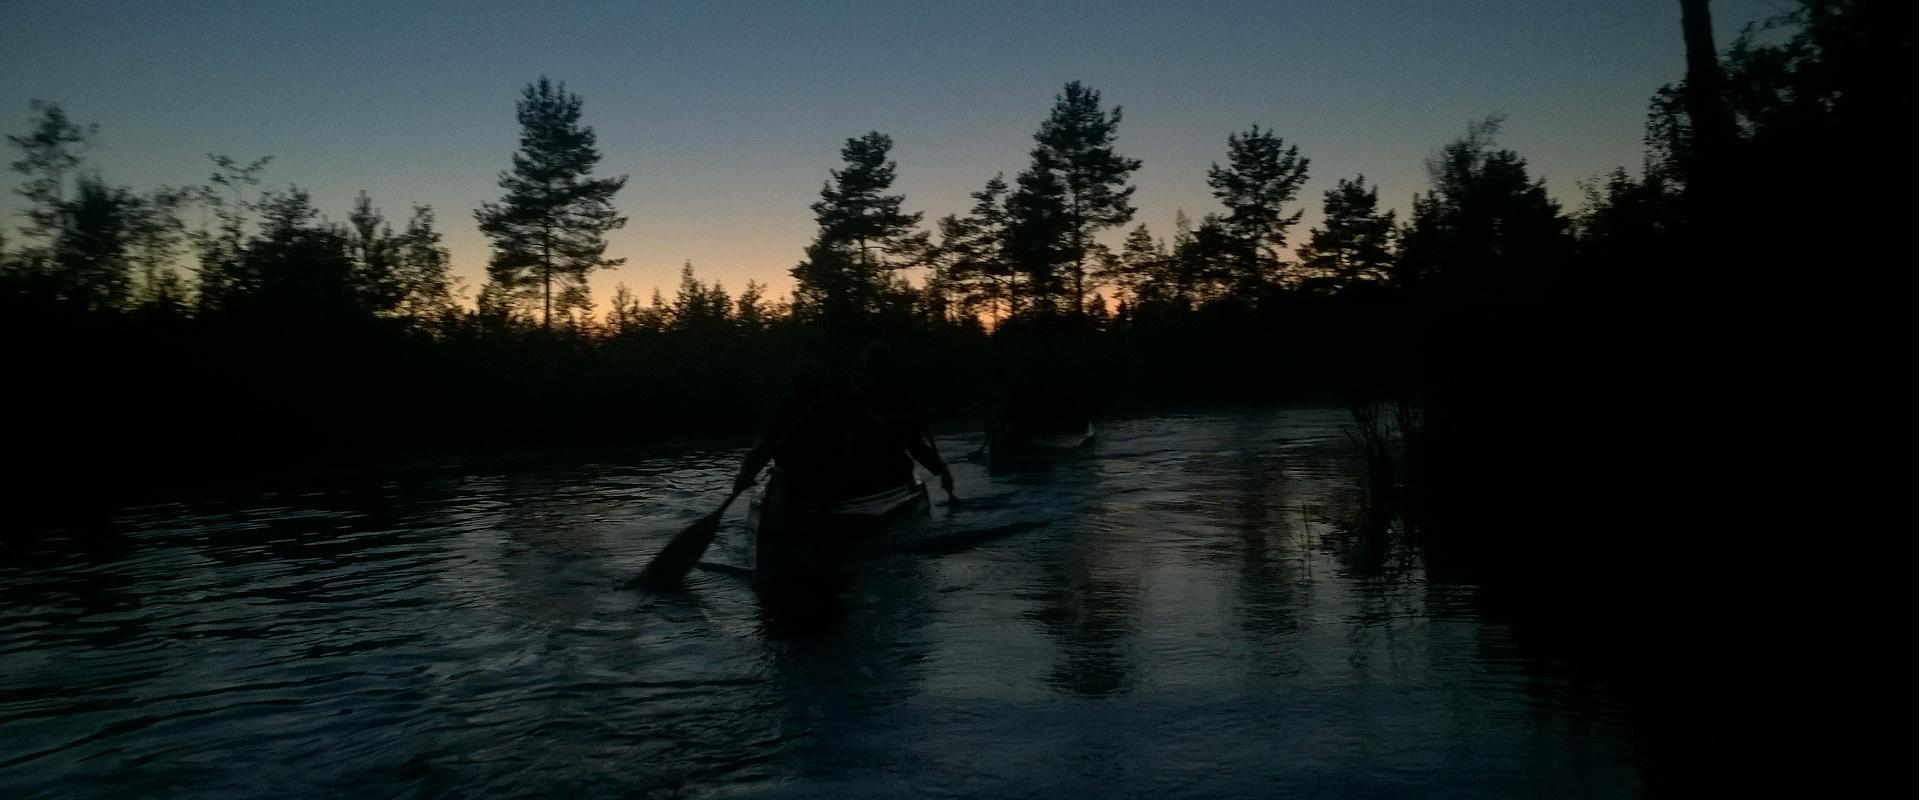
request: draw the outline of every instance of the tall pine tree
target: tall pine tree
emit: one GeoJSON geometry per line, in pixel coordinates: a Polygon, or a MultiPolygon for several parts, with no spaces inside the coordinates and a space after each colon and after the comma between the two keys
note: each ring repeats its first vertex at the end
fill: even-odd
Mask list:
{"type": "Polygon", "coordinates": [[[1278,281],[1287,230],[1301,218],[1301,211],[1285,214],[1285,205],[1293,200],[1307,177],[1308,159],[1299,156],[1297,146],[1288,146],[1272,130],[1262,131],[1257,124],[1244,133],[1229,134],[1227,166],[1213,164],[1208,170],[1208,183],[1229,212],[1218,220],[1228,290],[1244,299],[1253,299],[1278,281]]]}
{"type": "Polygon", "coordinates": [[[394,262],[395,276],[399,294],[398,312],[402,318],[414,324],[446,321],[454,311],[453,295],[458,279],[450,276],[450,255],[435,225],[435,216],[430,206],[416,205],[404,231],[396,238],[394,262]]]}
{"type": "Polygon", "coordinates": [[[925,263],[928,249],[928,233],[916,230],[923,214],[902,212],[904,195],[887,194],[895,178],[898,165],[887,157],[893,143],[890,137],[877,131],[848,140],[840,152],[846,168],[830,171],[831,179],[821,187],[821,199],[811,205],[820,229],[804,260],[791,271],[796,281],[795,300],[810,313],[836,320],[857,319],[879,311],[891,286],[892,271],[925,263]]]}
{"type": "Polygon", "coordinates": [[[1120,252],[1110,263],[1110,271],[1102,275],[1102,279],[1116,287],[1118,301],[1136,307],[1143,301],[1164,300],[1170,294],[1169,287],[1160,285],[1160,279],[1165,270],[1169,256],[1164,242],[1155,239],[1144,222],[1129,232],[1120,252]]]}
{"type": "Polygon", "coordinates": [[[1321,226],[1310,231],[1308,244],[1301,252],[1303,266],[1308,270],[1307,285],[1337,291],[1363,281],[1383,281],[1388,277],[1394,256],[1392,249],[1396,223],[1394,211],[1381,212],[1378,207],[1377,188],[1368,186],[1362,175],[1352,180],[1340,179],[1334,188],[1324,192],[1324,219],[1321,226]]]}
{"type": "Polygon", "coordinates": [[[398,243],[380,210],[374,207],[370,197],[364,190],[356,196],[352,211],[349,215],[347,233],[354,262],[354,283],[362,305],[376,314],[393,314],[401,303],[403,289],[400,284],[396,262],[398,243]]]}
{"type": "MultiPolygon", "coordinates": [[[[1058,175],[1052,152],[1036,148],[1033,165],[1016,176],[1016,184],[1006,201],[1007,224],[1003,252],[1024,284],[1027,295],[1026,308],[1043,316],[1057,312],[1066,283],[1063,278],[1076,258],[1073,249],[1074,228],[1067,206],[1067,192],[1058,175]]],[[[1017,310],[1021,304],[1016,296],[1014,304],[1017,310]]]]}
{"type": "Polygon", "coordinates": [[[1017,203],[1009,203],[1019,222],[1022,255],[1032,273],[1062,271],[1034,284],[1037,294],[1051,307],[1053,288],[1067,295],[1068,305],[1076,314],[1084,308],[1089,257],[1098,231],[1130,222],[1134,209],[1128,202],[1135,188],[1127,183],[1142,162],[1119,155],[1114,148],[1122,110],[1102,111],[1099,93],[1076,81],[1067,84],[1037,134],[1032,166],[1018,178],[1017,203]],[[1057,234],[1060,241],[1047,241],[1057,234]]]}
{"type": "Polygon", "coordinates": [[[937,223],[941,234],[939,253],[941,287],[952,293],[956,306],[966,313],[984,312],[994,321],[1013,311],[1015,275],[1005,256],[1004,249],[1008,221],[1006,206],[1008,187],[1002,176],[994,175],[981,190],[971,193],[975,203],[966,216],[948,215],[937,223]]]}
{"type": "Polygon", "coordinates": [[[485,203],[474,213],[481,230],[492,241],[494,253],[487,270],[495,302],[533,305],[537,300],[543,327],[550,330],[557,303],[562,313],[587,306],[586,277],[593,270],[618,266],[625,260],[605,258],[605,234],[627,223],[612,206],[613,195],[624,186],[627,177],[591,178],[590,174],[601,158],[592,128],[580,125],[582,99],[544,77],[525,88],[517,105],[517,118],[522,127],[519,150],[512,156],[512,169],[501,173],[499,184],[506,192],[500,203],[485,203]]]}

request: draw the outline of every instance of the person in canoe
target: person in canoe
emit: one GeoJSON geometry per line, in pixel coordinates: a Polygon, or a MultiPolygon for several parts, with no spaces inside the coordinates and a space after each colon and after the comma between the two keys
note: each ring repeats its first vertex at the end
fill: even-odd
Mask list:
{"type": "Polygon", "coordinates": [[[1056,440],[1076,440],[1088,430],[1090,419],[1083,383],[1073,379],[1073,372],[1060,366],[1029,362],[1017,365],[1013,371],[979,448],[968,458],[977,460],[990,446],[1002,449],[1019,449],[1034,443],[1056,440]]]}
{"type": "Polygon", "coordinates": [[[825,500],[831,493],[831,477],[835,467],[835,423],[846,392],[819,361],[807,359],[796,363],[790,371],[786,394],[763,427],[755,444],[744,459],[734,482],[734,492],[740,492],[753,485],[759,473],[772,461],[779,467],[788,492],[805,501],[814,502],[825,500]]]}
{"type": "Polygon", "coordinates": [[[934,450],[885,355],[863,362],[857,384],[832,375],[817,361],[804,361],[794,366],[788,392],[737,472],[734,489],[743,492],[770,461],[778,467],[757,506],[756,569],[762,571],[795,567],[804,574],[822,559],[832,561],[833,542],[852,531],[925,508],[925,493],[912,479],[915,461],[937,475],[950,497],[953,489],[950,472],[934,450]]]}
{"type": "Polygon", "coordinates": [[[801,360],[789,372],[786,390],[738,470],[727,502],[670,541],[631,584],[646,587],[676,586],[712,540],[726,506],[752,486],[770,462],[778,467],[761,496],[753,501],[749,519],[754,535],[756,585],[763,589],[799,585],[810,573],[831,572],[839,549],[851,543],[846,534],[875,530],[928,511],[927,489],[912,477],[915,460],[936,474],[951,498],[953,479],[936,452],[888,357],[880,352],[863,367],[859,385],[832,375],[819,361],[801,360]]]}
{"type": "Polygon", "coordinates": [[[855,408],[877,423],[876,430],[883,438],[877,445],[877,450],[890,450],[889,456],[875,461],[874,485],[898,485],[911,480],[912,466],[916,462],[938,478],[943,491],[951,500],[955,486],[949,469],[937,452],[920,403],[905,379],[901,368],[891,349],[884,344],[875,342],[862,353],[853,397],[855,408]]]}
{"type": "Polygon", "coordinates": [[[911,484],[915,462],[939,478],[941,487],[950,497],[954,490],[950,471],[935,449],[916,401],[901,379],[897,364],[884,346],[869,347],[861,361],[858,381],[851,384],[830,374],[817,360],[802,360],[791,370],[788,391],[738,470],[734,489],[743,491],[771,461],[778,467],[789,494],[811,507],[911,484]]]}

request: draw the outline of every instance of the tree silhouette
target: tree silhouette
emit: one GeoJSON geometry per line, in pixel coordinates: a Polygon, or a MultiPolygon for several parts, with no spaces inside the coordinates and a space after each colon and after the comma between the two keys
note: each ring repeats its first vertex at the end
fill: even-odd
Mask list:
{"type": "Polygon", "coordinates": [[[618,266],[625,260],[605,258],[605,233],[623,227],[627,221],[614,210],[612,198],[626,183],[626,177],[591,179],[590,174],[601,158],[592,128],[580,125],[582,99],[544,77],[526,87],[516,107],[522,130],[519,149],[512,157],[512,169],[500,173],[499,186],[507,192],[499,203],[484,203],[474,214],[482,232],[491,240],[494,252],[488,266],[490,304],[539,302],[542,328],[550,330],[557,300],[562,314],[587,306],[585,278],[593,270],[618,266]]]}
{"type": "Polygon", "coordinates": [[[1130,232],[1124,241],[1121,252],[1112,260],[1110,269],[1102,278],[1116,287],[1119,302],[1136,307],[1143,302],[1166,302],[1178,291],[1167,279],[1171,269],[1169,252],[1164,241],[1156,240],[1145,223],[1141,223],[1130,232]]]}
{"type": "Polygon", "coordinates": [[[1067,283],[1062,277],[1079,256],[1074,248],[1076,232],[1065,184],[1061,181],[1053,152],[1044,148],[1033,151],[1033,164],[1016,176],[1016,185],[1005,202],[1007,221],[1003,253],[1024,282],[1028,309],[1042,315],[1051,315],[1057,311],[1067,283]]]}
{"type": "Polygon", "coordinates": [[[1693,213],[1702,219],[1719,213],[1719,203],[1723,197],[1728,164],[1737,135],[1734,118],[1727,108],[1724,88],[1726,81],[1714,44],[1708,0],[1680,0],[1687,69],[1682,96],[1692,131],[1690,156],[1694,163],[1694,179],[1689,185],[1688,192],[1696,206],[1693,213]]]}
{"type": "Polygon", "coordinates": [[[86,312],[118,310],[130,301],[135,264],[166,231],[174,203],[171,195],[163,190],[150,199],[105,182],[99,175],[83,173],[84,153],[97,129],[72,123],[58,104],[35,101],[31,106],[39,115],[30,133],[6,138],[21,156],[9,166],[26,178],[15,191],[26,201],[20,231],[29,243],[3,264],[5,275],[40,298],[86,312]]]}
{"type": "Polygon", "coordinates": [[[430,206],[416,205],[405,229],[394,241],[394,277],[398,295],[397,310],[401,318],[412,324],[447,320],[455,310],[453,294],[458,280],[450,275],[450,255],[435,225],[435,216],[430,206]]]}
{"type": "Polygon", "coordinates": [[[145,197],[131,220],[131,259],[133,271],[130,300],[133,306],[162,317],[177,317],[185,314],[189,291],[175,265],[187,232],[178,212],[197,194],[193,190],[162,188],[145,197]]]}
{"type": "Polygon", "coordinates": [[[1524,159],[1512,151],[1498,148],[1494,140],[1501,120],[1494,116],[1470,126],[1468,134],[1448,144],[1428,162],[1431,191],[1414,197],[1410,221],[1401,232],[1402,250],[1398,272],[1407,282],[1460,299],[1510,301],[1538,297],[1572,255],[1571,224],[1547,192],[1543,181],[1529,177],[1524,159]]]}
{"type": "Polygon", "coordinates": [[[259,201],[248,196],[259,183],[260,174],[271,160],[271,156],[263,157],[243,166],[228,156],[208,154],[216,167],[207,186],[199,188],[200,199],[219,221],[217,229],[196,231],[193,237],[198,253],[198,303],[201,314],[224,311],[239,298],[253,294],[258,288],[257,276],[250,273],[243,261],[248,225],[252,216],[259,208],[259,201]]]}
{"type": "Polygon", "coordinates": [[[254,281],[254,293],[234,299],[259,322],[277,325],[334,322],[368,314],[355,279],[355,268],[348,234],[336,227],[321,224],[308,194],[296,186],[284,192],[269,193],[260,203],[261,231],[249,240],[242,257],[243,269],[254,281]]]}
{"type": "Polygon", "coordinates": [[[877,131],[847,140],[840,153],[846,167],[830,171],[831,178],[821,187],[821,199],[811,205],[819,228],[804,260],[791,271],[796,280],[795,299],[813,312],[832,320],[859,319],[879,311],[893,271],[926,262],[928,233],[915,230],[923,215],[901,211],[905,196],[887,194],[896,176],[897,164],[887,158],[893,144],[891,138],[877,131]]]}
{"type": "Polygon", "coordinates": [[[1684,215],[1680,194],[1660,170],[1649,169],[1644,178],[1636,180],[1623,169],[1617,168],[1598,181],[1584,186],[1585,204],[1574,220],[1585,270],[1597,281],[1599,271],[1669,253],[1681,244],[1680,238],[1684,215]]]}
{"type": "Polygon", "coordinates": [[[1251,300],[1277,282],[1288,229],[1300,219],[1302,211],[1285,214],[1285,205],[1293,200],[1307,176],[1308,159],[1299,156],[1297,146],[1287,146],[1272,130],[1263,131],[1256,125],[1245,132],[1228,135],[1228,166],[1212,165],[1208,171],[1208,183],[1229,213],[1218,221],[1223,259],[1230,273],[1227,279],[1233,294],[1251,300]]]}
{"type": "Polygon", "coordinates": [[[28,202],[23,214],[26,220],[20,231],[28,239],[49,243],[60,235],[65,226],[66,192],[69,176],[76,175],[84,160],[83,152],[98,128],[91,125],[83,127],[71,122],[59,104],[33,101],[31,106],[40,116],[31,132],[23,136],[7,135],[8,143],[21,152],[21,157],[11,163],[11,168],[25,176],[27,180],[15,191],[28,202]]]}
{"type": "Polygon", "coordinates": [[[733,317],[741,329],[749,333],[760,333],[772,322],[773,312],[766,297],[766,285],[750,279],[744,287],[735,302],[733,317]]]}
{"type": "Polygon", "coordinates": [[[1183,296],[1193,308],[1237,298],[1251,304],[1256,294],[1239,294],[1243,288],[1251,292],[1257,291],[1254,285],[1244,283],[1238,244],[1220,214],[1210,213],[1204,216],[1197,227],[1179,225],[1185,220],[1177,220],[1174,256],[1178,283],[1183,287],[1183,296]]]}
{"type": "Polygon", "coordinates": [[[1128,202],[1135,188],[1126,182],[1142,163],[1120,155],[1113,149],[1122,110],[1116,106],[1110,113],[1100,109],[1100,94],[1076,81],[1067,83],[1035,137],[1037,144],[1029,170],[1020,177],[1018,196],[1025,195],[1015,216],[1033,215],[1024,252],[1036,260],[1028,262],[1035,268],[1064,265],[1067,275],[1035,283],[1036,288],[1057,284],[1071,290],[1070,307],[1078,314],[1083,308],[1087,262],[1097,231],[1130,222],[1134,209],[1128,202]],[[1054,244],[1043,241],[1059,227],[1065,240],[1054,244]],[[1063,216],[1058,220],[1045,219],[1055,214],[1063,216]]]}
{"type": "Polygon", "coordinates": [[[1394,260],[1393,246],[1396,224],[1394,211],[1381,212],[1378,208],[1377,188],[1368,186],[1363,175],[1350,180],[1342,179],[1324,193],[1322,224],[1310,231],[1308,244],[1301,251],[1302,264],[1308,271],[1308,288],[1338,291],[1362,281],[1385,281],[1394,260]]]}
{"type": "Polygon", "coordinates": [[[397,253],[399,244],[381,212],[375,208],[366,192],[361,191],[356,197],[348,219],[347,237],[354,263],[353,283],[361,305],[377,314],[396,313],[402,301],[404,291],[398,274],[397,253]]]}
{"type": "Polygon", "coordinates": [[[60,227],[52,249],[52,285],[60,300],[87,311],[102,311],[120,308],[128,298],[136,234],[148,212],[143,199],[122,188],[108,186],[97,177],[89,176],[77,180],[74,200],[64,202],[58,216],[60,227]]]}
{"type": "Polygon", "coordinates": [[[1208,264],[1211,259],[1184,209],[1176,209],[1174,225],[1174,233],[1168,258],[1162,262],[1160,271],[1152,281],[1156,295],[1165,298],[1177,311],[1186,312],[1200,305],[1204,298],[1201,287],[1204,275],[1210,271],[1208,264]]]}
{"type": "Polygon", "coordinates": [[[609,333],[616,337],[632,336],[642,330],[642,312],[638,301],[624,282],[617,284],[610,300],[606,318],[606,327],[609,333]]]}
{"type": "Polygon", "coordinates": [[[969,314],[984,312],[994,321],[1014,312],[1016,275],[1005,255],[1008,222],[1007,203],[1008,186],[1001,175],[994,175],[982,188],[970,194],[975,203],[965,216],[948,215],[937,222],[941,240],[938,248],[939,276],[945,289],[951,293],[960,309],[969,314]]]}
{"type": "Polygon", "coordinates": [[[731,300],[721,285],[716,282],[710,286],[697,280],[691,261],[686,261],[681,269],[679,286],[672,308],[672,328],[679,331],[715,332],[726,328],[730,319],[731,300]]]}

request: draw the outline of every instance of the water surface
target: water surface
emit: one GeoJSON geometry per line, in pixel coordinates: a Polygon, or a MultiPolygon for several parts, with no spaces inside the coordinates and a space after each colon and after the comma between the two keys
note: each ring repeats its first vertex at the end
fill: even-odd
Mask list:
{"type": "MultiPolygon", "coordinates": [[[[724,571],[694,572],[685,595],[647,595],[618,589],[673,532],[720,501],[741,453],[693,450],[624,464],[583,464],[509,476],[481,471],[356,491],[134,509],[105,530],[14,542],[0,567],[0,793],[10,797],[555,796],[834,797],[1632,796],[1642,791],[1634,744],[1617,702],[1520,652],[1507,629],[1477,612],[1472,588],[1429,582],[1415,553],[1366,512],[1359,465],[1337,409],[1285,409],[1109,422],[1091,450],[1036,468],[996,475],[958,458],[978,437],[943,439],[968,506],[941,510],[911,533],[924,546],[864,563],[838,614],[821,621],[763,609],[745,581],[724,571]]],[[[740,565],[749,549],[736,506],[707,559],[740,565]]]]}

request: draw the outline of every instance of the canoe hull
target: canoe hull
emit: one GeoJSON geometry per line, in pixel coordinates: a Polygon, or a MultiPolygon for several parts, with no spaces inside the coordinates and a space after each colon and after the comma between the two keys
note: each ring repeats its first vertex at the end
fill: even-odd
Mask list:
{"type": "Polygon", "coordinates": [[[997,437],[988,443],[989,468],[997,471],[1049,464],[1090,447],[1095,439],[1095,429],[1090,421],[1082,432],[1047,436],[1024,437],[1016,439],[1004,437],[997,437]]]}
{"type": "Polygon", "coordinates": [[[749,501],[748,524],[755,543],[754,571],[757,583],[783,576],[835,571],[865,548],[869,549],[892,532],[930,513],[931,502],[926,485],[921,481],[865,497],[836,502],[820,508],[802,507],[783,491],[777,475],[749,501]]]}

